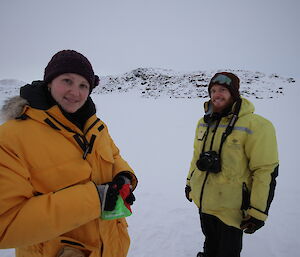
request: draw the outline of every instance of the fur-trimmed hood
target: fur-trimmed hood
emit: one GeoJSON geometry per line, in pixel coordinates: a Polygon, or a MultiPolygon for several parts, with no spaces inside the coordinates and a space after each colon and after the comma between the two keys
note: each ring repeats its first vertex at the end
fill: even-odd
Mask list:
{"type": "MultiPolygon", "coordinates": [[[[26,114],[26,106],[31,108],[45,111],[58,104],[53,98],[48,90],[48,88],[44,81],[34,81],[30,84],[28,84],[20,88],[20,96],[13,97],[6,100],[0,112],[0,117],[3,122],[21,117],[22,114],[26,114]]],[[[78,110],[74,113],[68,113],[64,111],[61,107],[59,107],[61,112],[66,118],[77,126],[82,129],[85,123],[90,117],[96,113],[96,108],[90,96],[89,96],[87,100],[83,106],[78,110]]]]}
{"type": "Polygon", "coordinates": [[[28,101],[20,96],[15,96],[5,100],[3,107],[2,105],[0,116],[3,121],[7,121],[10,120],[15,119],[20,116],[23,112],[26,105],[29,105],[28,101]]]}
{"type": "Polygon", "coordinates": [[[5,101],[1,109],[0,116],[3,121],[5,121],[18,118],[25,110],[25,106],[30,106],[37,109],[41,109],[45,110],[48,109],[56,103],[53,100],[47,96],[48,93],[46,84],[42,81],[34,81],[30,84],[25,85],[20,88],[20,95],[9,98],[5,101]]]}

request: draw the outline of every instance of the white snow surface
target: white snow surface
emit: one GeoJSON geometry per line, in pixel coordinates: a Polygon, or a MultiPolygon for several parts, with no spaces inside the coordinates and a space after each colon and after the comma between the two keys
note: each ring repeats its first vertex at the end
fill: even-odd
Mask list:
{"type": "MultiPolygon", "coordinates": [[[[150,83],[148,77],[145,84],[137,83],[133,85],[131,79],[124,79],[129,74],[115,77],[116,83],[110,84],[103,78],[101,86],[93,93],[92,97],[97,106],[97,114],[108,126],[111,135],[121,151],[122,155],[134,169],[139,180],[138,186],[135,192],[136,201],[132,208],[133,214],[128,220],[131,239],[131,245],[128,257],[163,257],[167,256],[182,257],[195,257],[197,252],[202,250],[203,238],[200,227],[198,212],[196,206],[185,199],[184,189],[190,162],[192,157],[194,133],[198,119],[203,115],[203,103],[208,100],[206,90],[208,88],[200,87],[191,88],[187,83],[177,83],[174,91],[163,90],[161,84],[148,90],[153,94],[143,93],[144,89],[140,87],[150,83]],[[105,93],[102,87],[109,86],[112,90],[105,93]],[[118,82],[120,87],[115,87],[118,82]],[[198,91],[194,88],[203,89],[198,91]]],[[[275,74],[271,75],[241,71],[233,71],[243,75],[241,89],[248,87],[250,93],[242,93],[256,106],[256,112],[272,121],[276,129],[279,149],[280,167],[275,196],[266,225],[254,234],[244,236],[242,256],[247,257],[294,257],[299,255],[298,244],[298,237],[300,209],[298,205],[300,199],[298,158],[299,138],[297,134],[299,122],[299,107],[296,107],[300,93],[299,82],[293,78],[283,78],[275,74]],[[253,74],[259,77],[253,79],[255,83],[246,83],[246,78],[253,78],[253,74]],[[256,89],[251,88],[254,84],[256,89]]],[[[18,93],[18,87],[23,83],[16,80],[5,81],[0,80],[0,101],[1,107],[5,99],[18,93]]],[[[14,257],[14,249],[1,249],[0,257],[14,257]]],[[[147,69],[147,75],[151,71],[157,73],[162,71],[155,69],[147,69]]],[[[177,80],[172,71],[169,80],[177,80]]],[[[203,86],[207,81],[207,77],[203,76],[203,86]]],[[[212,72],[203,72],[209,77],[212,72]]]]}

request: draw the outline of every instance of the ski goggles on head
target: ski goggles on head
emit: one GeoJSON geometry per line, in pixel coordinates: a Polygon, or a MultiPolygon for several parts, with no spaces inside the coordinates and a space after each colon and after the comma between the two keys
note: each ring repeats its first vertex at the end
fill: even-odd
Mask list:
{"type": "Polygon", "coordinates": [[[213,78],[212,81],[213,84],[225,84],[229,86],[230,86],[232,82],[231,78],[228,77],[228,76],[221,74],[219,74],[213,78]]]}

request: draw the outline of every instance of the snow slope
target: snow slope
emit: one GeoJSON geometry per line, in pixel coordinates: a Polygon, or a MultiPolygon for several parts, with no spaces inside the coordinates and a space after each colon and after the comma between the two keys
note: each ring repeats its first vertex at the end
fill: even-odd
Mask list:
{"type": "MultiPolygon", "coordinates": [[[[135,170],[139,180],[139,184],[135,194],[137,199],[133,207],[134,214],[128,218],[129,227],[132,243],[128,257],[162,257],[169,256],[180,257],[195,256],[202,247],[203,237],[201,233],[197,209],[194,205],[186,200],[184,194],[185,181],[192,155],[193,140],[195,127],[198,120],[203,114],[203,102],[208,99],[204,97],[192,98],[177,98],[165,93],[157,97],[146,98],[141,96],[141,90],[135,87],[126,92],[115,90],[110,94],[94,93],[93,98],[98,108],[98,114],[107,124],[111,134],[120,149],[123,156],[135,170]]],[[[300,124],[296,106],[300,92],[298,79],[290,84],[278,78],[273,84],[276,89],[282,87],[282,93],[272,93],[278,97],[270,98],[270,90],[262,90],[255,95],[249,95],[249,99],[255,104],[257,113],[266,117],[273,122],[277,131],[280,159],[280,168],[277,188],[267,224],[259,231],[252,235],[245,235],[242,256],[247,257],[257,256],[262,257],[270,256],[275,257],[293,257],[298,255],[298,238],[300,207],[296,204],[300,203],[300,190],[298,184],[299,175],[297,162],[299,139],[296,135],[300,124]]],[[[13,257],[14,249],[0,250],[0,257],[13,257]]],[[[5,92],[0,88],[0,103],[15,92],[5,92]]],[[[271,86],[262,86],[261,89],[270,89],[271,86]]]]}

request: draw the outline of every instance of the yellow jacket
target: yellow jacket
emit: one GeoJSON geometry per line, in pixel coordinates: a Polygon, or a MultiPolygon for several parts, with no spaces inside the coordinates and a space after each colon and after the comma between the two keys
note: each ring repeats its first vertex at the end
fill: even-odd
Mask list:
{"type": "MultiPolygon", "coordinates": [[[[243,97],[237,121],[234,126],[232,133],[227,137],[223,145],[221,153],[221,172],[215,174],[199,170],[196,165],[203,147],[205,135],[208,125],[202,117],[197,125],[194,143],[194,152],[187,178],[187,183],[191,188],[190,196],[201,212],[213,215],[222,220],[225,224],[239,228],[243,215],[250,215],[261,220],[266,220],[271,202],[273,199],[276,182],[275,179],[278,174],[278,157],[275,130],[271,122],[260,116],[253,113],[254,109],[254,105],[243,97]]],[[[221,137],[227,126],[233,114],[229,114],[222,118],[216,131],[213,143],[212,150],[219,152],[221,137]]],[[[213,134],[216,125],[216,121],[209,128],[204,150],[209,152],[213,134]]],[[[205,105],[206,111],[210,105],[208,101],[205,105]]]]}
{"type": "Polygon", "coordinates": [[[81,249],[91,257],[126,257],[130,241],[127,230],[127,224],[125,219],[106,221],[99,219],[101,214],[99,197],[95,185],[110,182],[119,173],[123,171],[130,172],[133,178],[133,189],[137,182],[133,171],[120,155],[118,149],[109,135],[106,125],[94,115],[89,118],[84,127],[83,132],[79,129],[63,115],[57,104],[46,110],[33,108],[26,104],[23,109],[18,104],[24,99],[16,97],[12,101],[11,106],[17,106],[23,111],[19,119],[9,120],[0,126],[0,248],[16,248],[16,257],[54,257],[63,245],[69,245],[81,249]]]}

